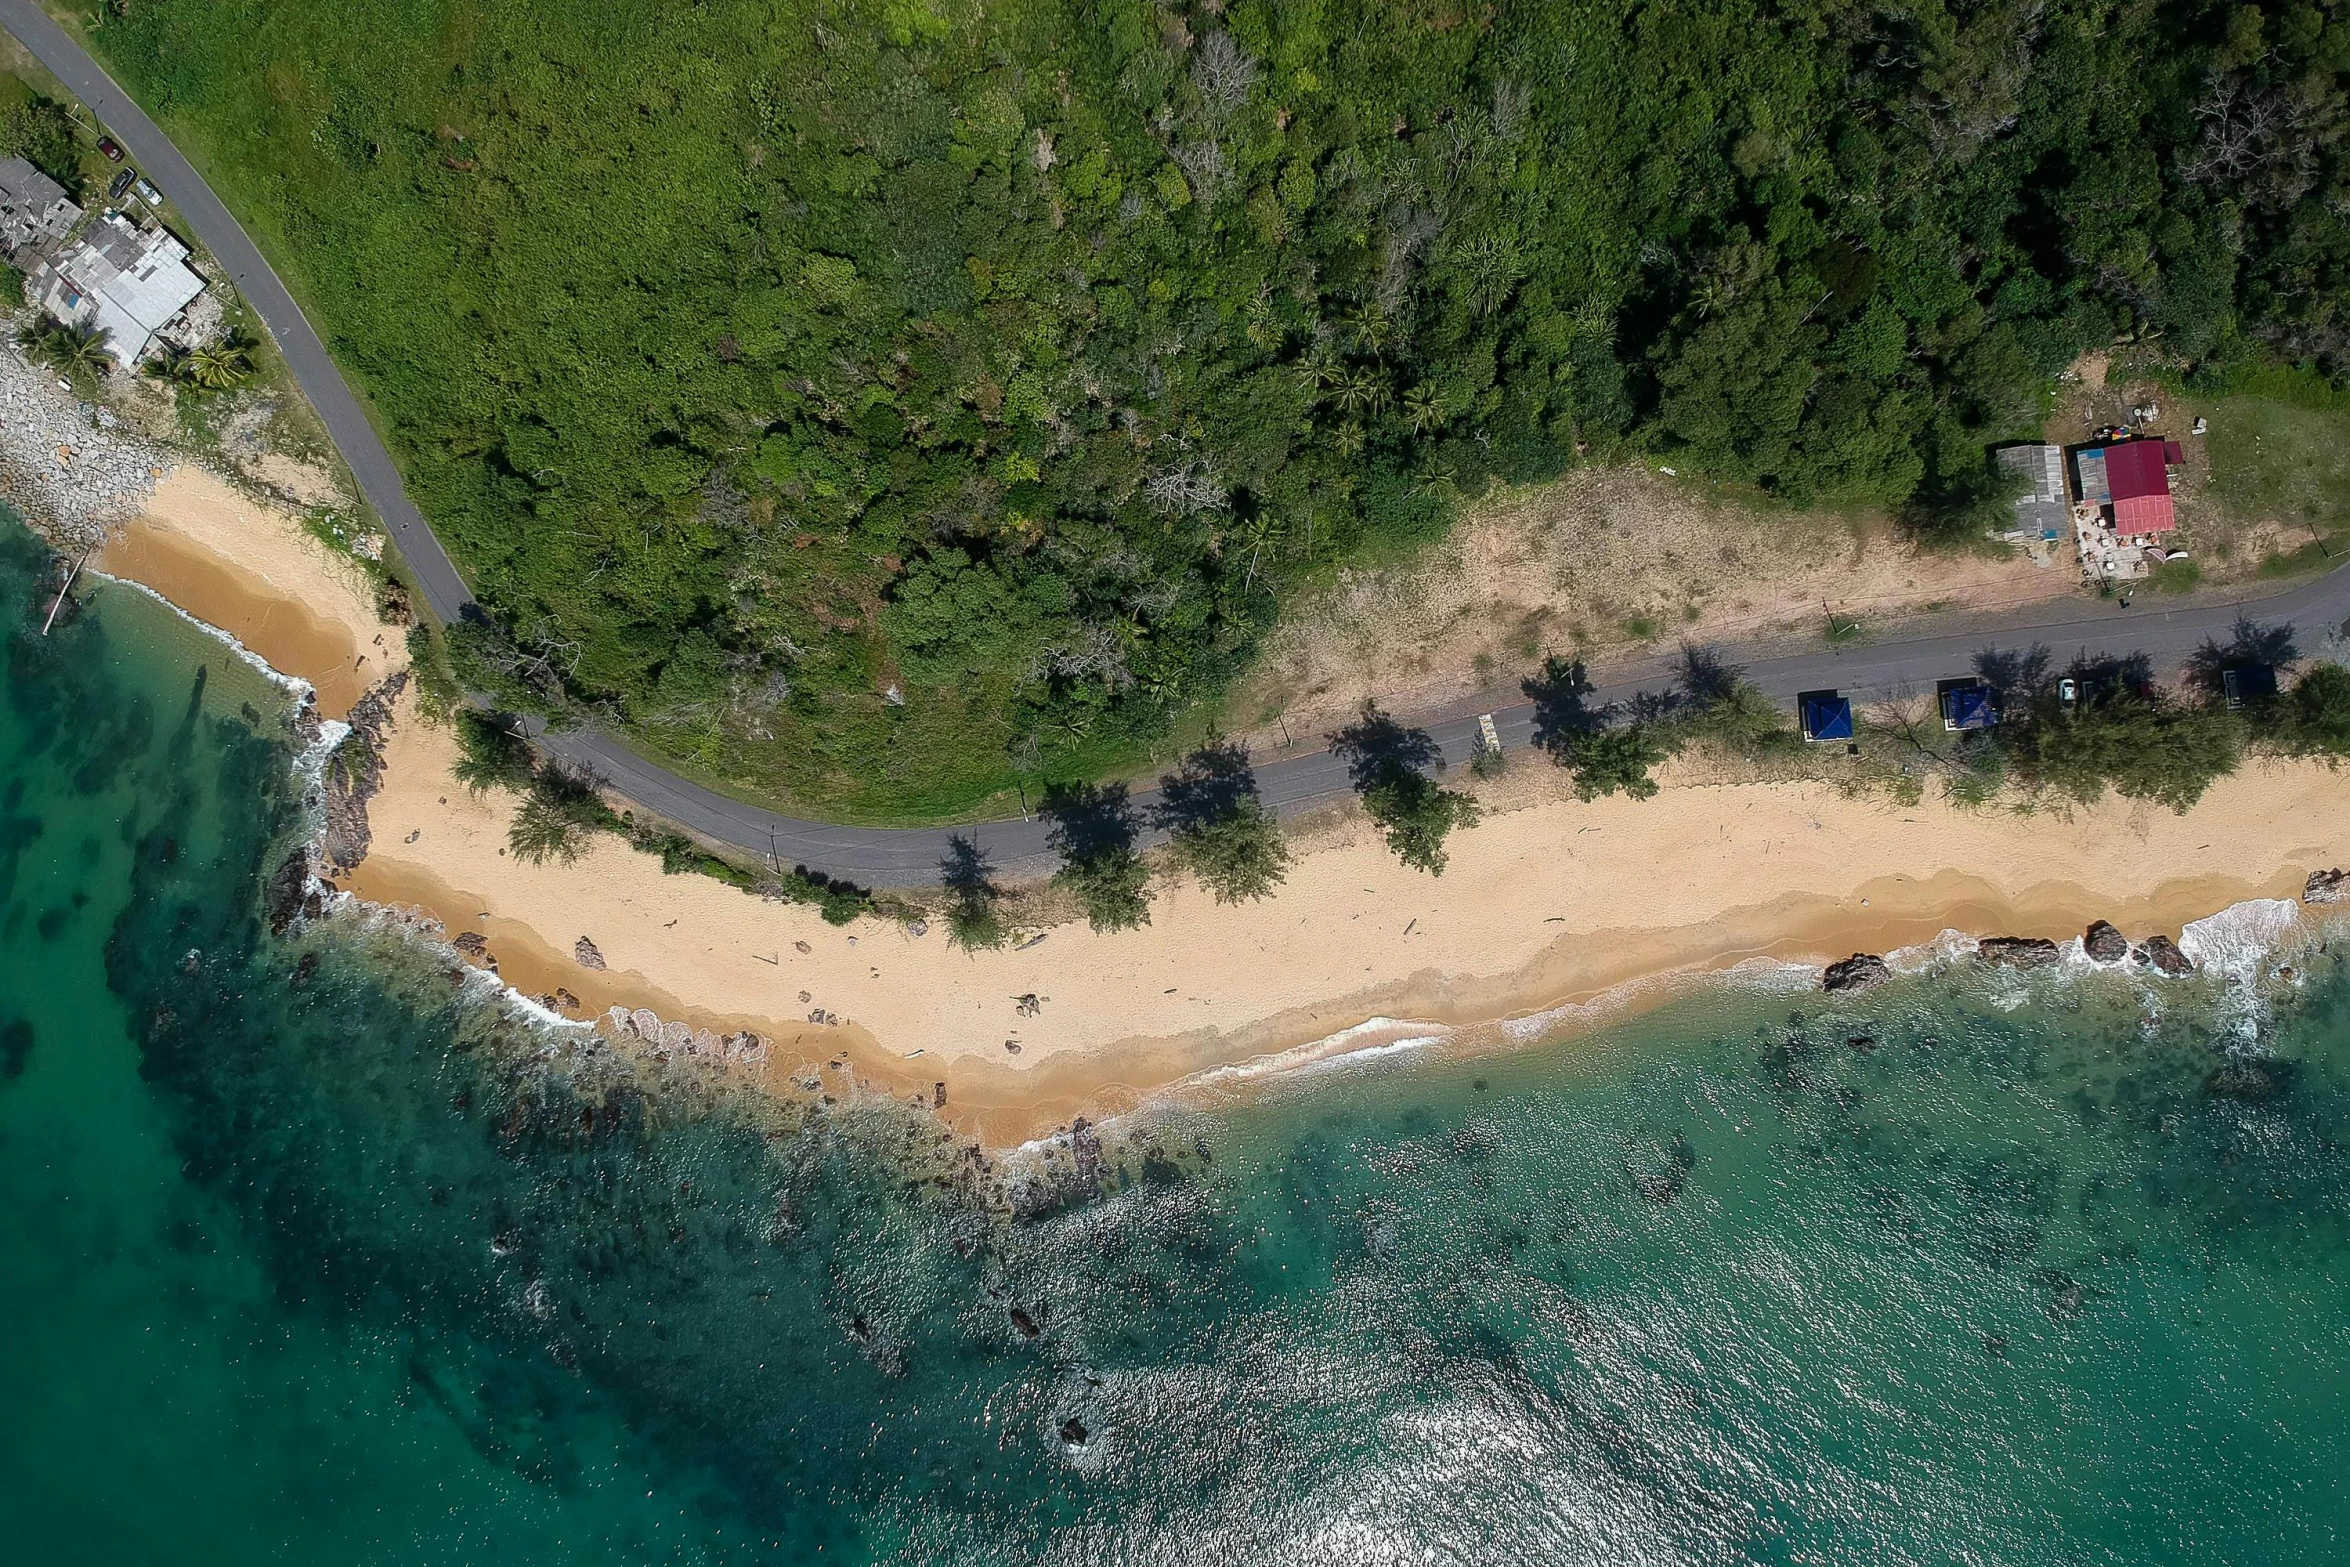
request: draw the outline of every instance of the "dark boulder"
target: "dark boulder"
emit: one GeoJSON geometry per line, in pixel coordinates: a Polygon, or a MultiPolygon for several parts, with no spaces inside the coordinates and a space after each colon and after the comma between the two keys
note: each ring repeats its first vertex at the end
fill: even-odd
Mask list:
{"type": "Polygon", "coordinates": [[[269,879],[264,896],[266,916],[273,936],[283,937],[297,918],[305,912],[305,896],[311,876],[309,852],[306,847],[294,850],[269,879]]]}
{"type": "Polygon", "coordinates": [[[2316,870],[2310,874],[2301,896],[2303,903],[2313,905],[2326,905],[2350,902],[2350,870],[2336,868],[2316,870]]]}
{"type": "Polygon", "coordinates": [[[1072,1416],[1064,1421],[1059,1428],[1059,1434],[1062,1441],[1071,1446],[1083,1446],[1088,1441],[1090,1434],[1088,1429],[1079,1418],[1072,1416]]]}
{"type": "Polygon", "coordinates": [[[1892,972],[1881,957],[1871,954],[1857,953],[1844,960],[1830,965],[1823,972],[1822,989],[1829,992],[1865,992],[1889,982],[1893,977],[1892,972]]]}
{"type": "Polygon", "coordinates": [[[2135,954],[2136,961],[2169,976],[2184,976],[2194,972],[2195,965],[2170,937],[2157,935],[2150,938],[2138,948],[2135,954]]]}
{"type": "Polygon", "coordinates": [[[2084,948],[2090,958],[2100,963],[2120,963],[2128,958],[2130,947],[2129,942],[2115,926],[2100,918],[2089,925],[2084,937],[2084,948]]]}
{"type": "Polygon", "coordinates": [[[1013,1325],[1023,1337],[1036,1338],[1042,1329],[1030,1313],[1020,1306],[1012,1306],[1009,1310],[1009,1316],[1013,1325]]]}
{"type": "Polygon", "coordinates": [[[2048,939],[2003,936],[1982,939],[1978,944],[1976,956],[1979,961],[1991,965],[2024,969],[2032,969],[2051,965],[2059,959],[2060,952],[2056,943],[2048,939]]]}

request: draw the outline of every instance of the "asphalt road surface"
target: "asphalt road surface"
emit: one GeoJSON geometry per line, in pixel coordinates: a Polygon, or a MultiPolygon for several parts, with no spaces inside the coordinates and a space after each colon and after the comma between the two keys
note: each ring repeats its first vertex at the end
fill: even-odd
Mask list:
{"type": "MultiPolygon", "coordinates": [[[[34,0],[0,0],[0,23],[92,110],[181,213],[261,317],[441,622],[456,622],[474,601],[460,573],[405,491],[396,465],[308,319],[242,227],[160,128],[34,0]]],[[[1750,661],[1746,676],[1783,704],[1805,691],[1832,687],[1861,702],[1931,692],[1939,680],[1967,675],[1982,652],[2046,646],[2059,666],[2080,658],[2145,654],[2158,668],[2174,666],[2208,640],[2226,640],[2239,616],[2294,627],[2305,649],[2350,625],[2350,568],[2338,570],[2279,595],[2164,609],[2147,600],[2122,610],[2115,601],[2059,600],[2028,611],[1973,620],[1963,630],[1750,661]]],[[[830,825],[786,817],[728,798],[673,774],[598,733],[542,735],[544,747],[590,771],[616,792],[698,834],[789,864],[883,886],[933,881],[952,838],[966,837],[1001,871],[1048,854],[1045,824],[1028,818],[953,828],[889,829],[830,825]]],[[[1349,793],[1346,766],[1325,749],[1269,757],[1255,768],[1260,795],[1271,808],[1289,814],[1349,793]]],[[[1595,706],[1667,686],[1673,671],[1663,659],[1613,669],[1586,700],[1595,706]]],[[[1417,718],[1453,763],[1469,757],[1481,703],[1417,718]]],[[[1523,748],[1533,737],[1535,706],[1523,701],[1490,708],[1506,749],[1523,748]]],[[[1737,663],[1738,647],[1716,650],[1737,663]]]]}

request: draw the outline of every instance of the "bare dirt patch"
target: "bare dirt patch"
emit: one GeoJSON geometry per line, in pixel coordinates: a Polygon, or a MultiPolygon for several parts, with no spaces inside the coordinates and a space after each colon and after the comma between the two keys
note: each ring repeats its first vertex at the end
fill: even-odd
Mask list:
{"type": "Polygon", "coordinates": [[[1558,482],[1503,491],[1468,512],[1443,543],[1406,565],[1350,571],[1299,603],[1231,702],[1234,727],[1255,729],[1281,719],[1297,738],[1342,719],[1371,694],[1398,712],[1433,706],[1484,690],[1507,690],[1551,653],[1600,663],[1686,640],[1715,641],[1821,636],[1830,613],[1868,623],[1929,609],[1999,608],[2061,596],[2076,588],[2072,570],[2036,568],[2019,557],[1928,554],[1911,545],[1880,517],[1758,508],[1635,466],[1584,471],[1558,482]]]}

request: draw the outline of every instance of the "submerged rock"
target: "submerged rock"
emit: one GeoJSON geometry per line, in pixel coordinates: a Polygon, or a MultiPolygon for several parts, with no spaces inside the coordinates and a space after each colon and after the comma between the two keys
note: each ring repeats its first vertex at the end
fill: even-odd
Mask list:
{"type": "Polygon", "coordinates": [[[1822,989],[1829,992],[1865,992],[1889,982],[1893,977],[1892,971],[1879,955],[1857,953],[1844,960],[1830,965],[1823,972],[1822,989]]]}
{"type": "Polygon", "coordinates": [[[29,1020],[13,1019],[4,1025],[0,1025],[0,1079],[14,1079],[23,1075],[35,1042],[33,1027],[29,1020]]]}
{"type": "Polygon", "coordinates": [[[574,948],[575,961],[584,968],[601,971],[607,968],[606,960],[589,937],[583,935],[576,940],[574,948]]]}
{"type": "Polygon", "coordinates": [[[2350,902],[2350,870],[2335,868],[2311,872],[2300,898],[2305,904],[2322,905],[2350,902]]]}
{"type": "Polygon", "coordinates": [[[487,941],[485,936],[479,932],[465,931],[452,938],[452,947],[469,958],[479,960],[487,955],[487,941]]]}
{"type": "Polygon", "coordinates": [[[2152,967],[2159,972],[2174,977],[2192,974],[2195,970],[2195,963],[2166,935],[2152,936],[2136,950],[2135,957],[2139,964],[2152,967]]]}
{"type": "Polygon", "coordinates": [[[1996,966],[2030,969],[2047,966],[2056,962],[2060,954],[2056,943],[2048,939],[2002,936],[1982,939],[1978,944],[1976,956],[1979,961],[1996,966]]]}
{"type": "Polygon", "coordinates": [[[1071,1446],[1082,1446],[1086,1444],[1091,1434],[1080,1418],[1073,1416],[1063,1421],[1059,1428],[1059,1434],[1062,1441],[1071,1446]]]}
{"type": "Polygon", "coordinates": [[[2130,944],[2118,929],[2105,920],[2099,919],[2089,925],[2083,939],[2085,952],[2091,959],[2100,963],[2120,963],[2129,957],[2130,944]]]}
{"type": "Polygon", "coordinates": [[[1009,1316],[1013,1325],[1023,1337],[1032,1338],[1039,1336],[1041,1329],[1039,1324],[1024,1308],[1015,1305],[1009,1308],[1009,1316]]]}
{"type": "Polygon", "coordinates": [[[2213,1097],[2253,1103],[2269,1100],[2289,1091],[2297,1075],[2297,1064],[2263,1057],[2232,1057],[2206,1076],[2204,1088],[2213,1097]]]}

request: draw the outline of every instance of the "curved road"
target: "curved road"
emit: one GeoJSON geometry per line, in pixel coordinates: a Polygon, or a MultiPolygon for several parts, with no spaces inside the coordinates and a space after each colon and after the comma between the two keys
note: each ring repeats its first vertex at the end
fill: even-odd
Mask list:
{"type": "MultiPolygon", "coordinates": [[[[433,614],[448,624],[474,603],[462,576],[405,491],[397,466],[308,320],[241,225],[161,130],[35,0],[0,0],[0,23],[92,110],[180,211],[262,319],[413,573],[433,614]]],[[[2060,665],[2076,657],[2144,653],[2159,667],[2174,665],[2207,640],[2226,637],[2240,614],[2255,610],[2266,623],[2295,625],[2309,646],[2350,624],[2350,568],[2336,571],[2276,596],[2123,611],[2108,602],[2068,599],[2008,615],[1973,618],[1961,630],[1914,635],[1898,642],[1756,659],[1746,672],[1771,697],[1788,703],[1798,692],[1832,686],[1863,700],[1931,690],[1940,679],[1966,674],[1985,650],[2046,644],[2060,665]]],[[[878,885],[934,881],[951,836],[970,838],[1003,870],[1047,854],[1044,824],[1025,818],[952,829],[883,829],[828,825],[786,817],[725,797],[664,770],[603,735],[577,732],[542,736],[541,744],[595,773],[618,793],[698,833],[773,859],[878,885]]],[[[1263,799],[1275,810],[1293,812],[1350,792],[1345,766],[1326,750],[1270,757],[1254,769],[1263,799]]],[[[1596,705],[1667,685],[1668,663],[1657,660],[1620,667],[1588,699],[1596,705]]],[[[1468,705],[1429,717],[1426,725],[1450,761],[1469,756],[1480,705],[1468,705]]],[[[1531,702],[1491,708],[1506,748],[1528,744],[1535,725],[1531,702]]]]}

